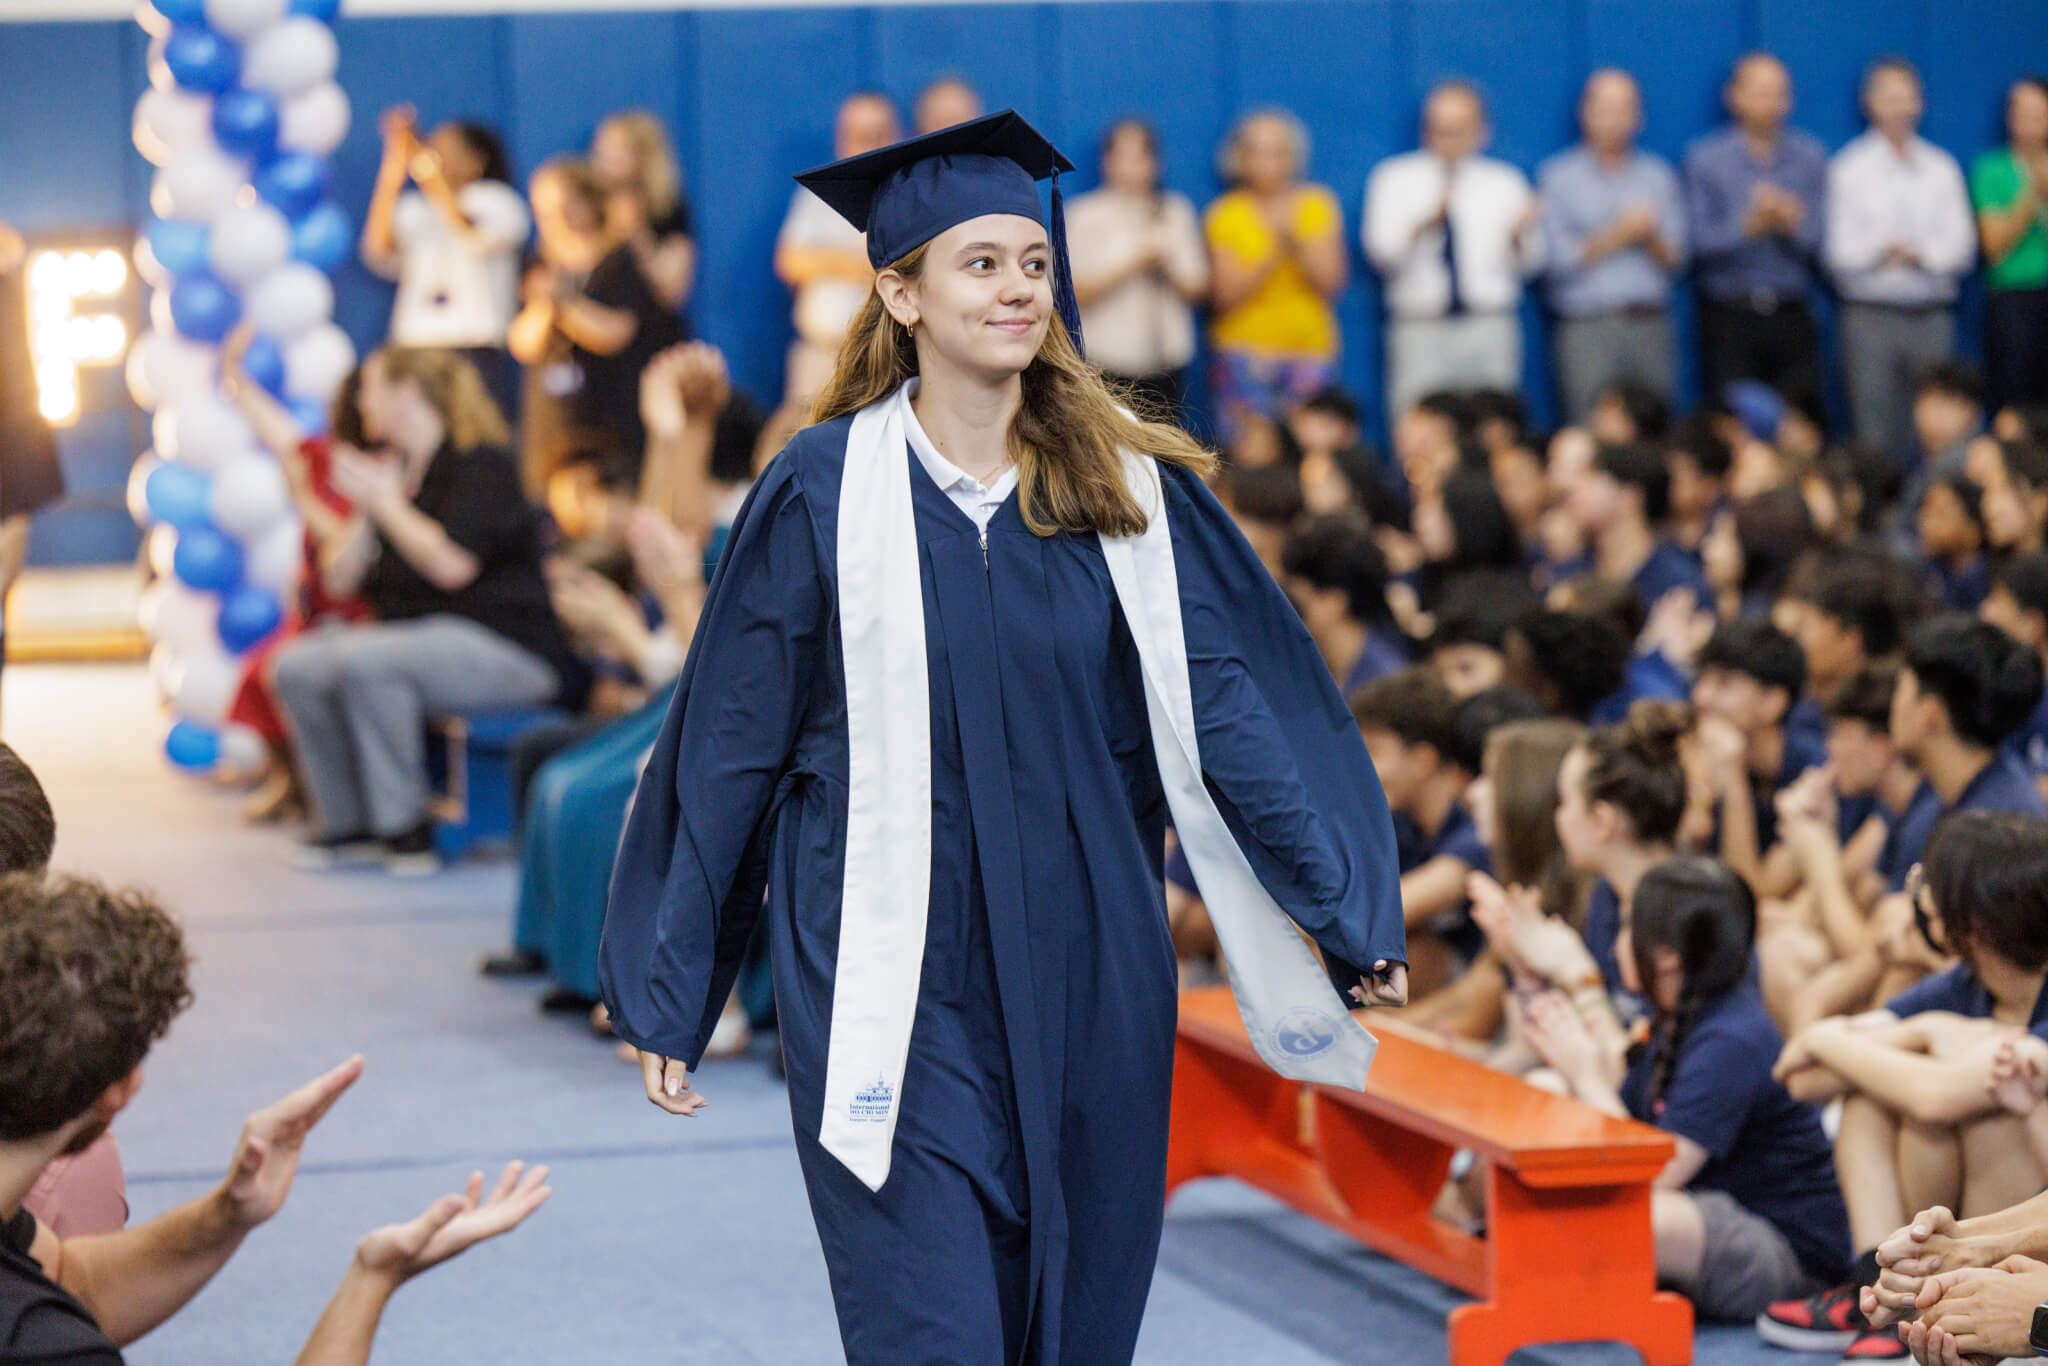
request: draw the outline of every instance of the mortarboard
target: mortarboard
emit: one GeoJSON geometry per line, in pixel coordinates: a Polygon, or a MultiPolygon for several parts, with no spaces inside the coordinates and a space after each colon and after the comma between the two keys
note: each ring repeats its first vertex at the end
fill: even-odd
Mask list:
{"type": "Polygon", "coordinates": [[[1019,114],[1006,110],[801,173],[794,178],[865,234],[869,261],[878,271],[957,224],[988,214],[1012,214],[1047,225],[1055,265],[1054,303],[1078,350],[1082,341],[1066,245],[1059,176],[1076,168],[1019,114]],[[1051,222],[1042,213],[1035,181],[1051,177],[1051,222]]]}

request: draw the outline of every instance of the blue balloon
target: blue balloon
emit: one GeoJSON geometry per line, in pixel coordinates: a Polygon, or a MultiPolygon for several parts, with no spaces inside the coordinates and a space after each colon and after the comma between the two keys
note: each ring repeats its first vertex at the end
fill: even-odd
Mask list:
{"type": "Polygon", "coordinates": [[[292,226],[292,258],[326,272],[332,272],[348,259],[355,246],[353,225],[346,211],[333,199],[324,200],[292,226]]]}
{"type": "Polygon", "coordinates": [[[204,93],[217,94],[233,86],[239,77],[240,59],[236,49],[230,41],[200,25],[175,26],[165,41],[164,59],[179,87],[204,93]]]}
{"type": "Polygon", "coordinates": [[[307,398],[295,398],[287,401],[287,406],[300,430],[308,436],[326,435],[330,429],[331,415],[329,404],[319,399],[307,398]]]}
{"type": "Polygon", "coordinates": [[[165,741],[165,753],[170,762],[182,770],[198,772],[212,769],[219,761],[219,737],[213,729],[180,719],[171,727],[165,741]]]}
{"type": "Polygon", "coordinates": [[[341,6],[341,0],[291,0],[290,13],[311,17],[331,25],[338,16],[341,6]]]}
{"type": "Polygon", "coordinates": [[[145,234],[151,253],[164,270],[175,276],[184,276],[205,270],[207,266],[210,232],[205,225],[175,220],[159,220],[150,222],[145,234]]]}
{"type": "Polygon", "coordinates": [[[277,101],[269,94],[260,90],[238,88],[224,92],[216,99],[212,114],[212,130],[220,146],[229,154],[260,160],[269,156],[276,150],[280,117],[277,101]]]}
{"type": "Polygon", "coordinates": [[[173,322],[180,334],[194,341],[216,343],[224,339],[240,320],[241,306],[237,297],[224,283],[207,270],[175,278],[172,286],[170,308],[173,322]]]}
{"type": "Polygon", "coordinates": [[[281,349],[272,338],[260,334],[252,338],[243,356],[243,370],[254,383],[275,397],[282,397],[286,371],[285,360],[281,349]]]}
{"type": "Polygon", "coordinates": [[[151,515],[157,521],[182,530],[206,524],[212,483],[207,475],[173,461],[165,461],[151,471],[144,483],[144,501],[151,515]]]}
{"type": "Polygon", "coordinates": [[[252,585],[244,585],[224,595],[218,621],[220,639],[230,653],[239,654],[261,642],[277,629],[282,620],[282,608],[277,598],[268,590],[252,585]]]}
{"type": "Polygon", "coordinates": [[[204,21],[204,0],[151,0],[153,9],[174,25],[187,24],[202,25],[204,21]]]}
{"type": "Polygon", "coordinates": [[[301,153],[286,153],[265,164],[256,174],[253,182],[258,195],[294,221],[307,217],[321,202],[328,188],[326,167],[321,160],[301,153]]]}
{"type": "Polygon", "coordinates": [[[233,540],[211,525],[201,524],[181,530],[177,535],[173,557],[173,568],[178,579],[194,590],[225,592],[238,584],[243,574],[243,553],[233,540]]]}

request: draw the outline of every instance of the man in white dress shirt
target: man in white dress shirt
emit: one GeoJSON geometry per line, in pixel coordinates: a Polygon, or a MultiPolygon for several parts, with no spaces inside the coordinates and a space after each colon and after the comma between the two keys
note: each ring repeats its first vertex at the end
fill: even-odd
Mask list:
{"type": "Polygon", "coordinates": [[[1523,343],[1518,312],[1524,281],[1543,263],[1538,204],[1524,175],[1515,167],[1480,155],[1490,135],[1482,98],[1472,85],[1454,80],[1435,87],[1424,104],[1424,149],[1388,159],[1373,170],[1366,187],[1363,239],[1367,256],[1386,279],[1388,412],[1397,415],[1422,394],[1441,389],[1520,388],[1523,343]]]}
{"type": "Polygon", "coordinates": [[[1918,72],[1901,58],[1884,58],[1872,64],[1863,81],[1862,102],[1871,128],[1839,151],[1829,164],[1824,258],[1843,303],[1840,328],[1846,384],[1856,436],[1888,454],[1903,457],[1913,436],[1912,407],[1915,387],[1928,368],[1953,356],[1953,306],[1961,277],[1974,263],[1976,232],[1964,179],[1954,157],[1915,135],[1924,105],[1918,72]]]}

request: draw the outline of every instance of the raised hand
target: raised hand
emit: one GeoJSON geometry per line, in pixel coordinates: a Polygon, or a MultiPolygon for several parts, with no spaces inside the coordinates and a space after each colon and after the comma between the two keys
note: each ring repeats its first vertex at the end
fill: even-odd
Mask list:
{"type": "Polygon", "coordinates": [[[463,1194],[442,1197],[411,1221],[372,1230],[358,1245],[357,1260],[365,1270],[400,1284],[481,1242],[515,1229],[551,1196],[546,1165],[526,1170],[522,1161],[509,1162],[488,1198],[483,1197],[484,1173],[473,1172],[463,1194]]]}
{"type": "Polygon", "coordinates": [[[233,1217],[243,1229],[251,1229],[273,1217],[284,1204],[298,1168],[305,1138],[338,1099],[361,1075],[364,1060],[359,1054],[247,1118],[221,1192],[233,1217]]]}

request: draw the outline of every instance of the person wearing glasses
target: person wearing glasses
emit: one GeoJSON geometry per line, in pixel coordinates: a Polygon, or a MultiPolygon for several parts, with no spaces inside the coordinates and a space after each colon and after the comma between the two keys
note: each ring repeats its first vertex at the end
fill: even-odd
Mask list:
{"type": "Polygon", "coordinates": [[[2027,1063],[2048,1028],[2048,820],[2033,814],[1964,809],[1943,820],[1906,882],[1913,915],[1893,956],[1949,964],[1888,1001],[1883,1010],[1822,1020],[1791,1039],[1774,1072],[1801,1099],[1844,1102],[1834,1156],[1860,1257],[1855,1280],[1807,1301],[1773,1305],[1757,1322],[1766,1340],[1800,1351],[1842,1351],[1849,1360],[1906,1360],[1908,1350],[1894,1328],[1872,1323],[1859,1292],[1879,1282],[1879,1247],[1907,1225],[1915,1210],[1936,1204],[1969,1220],[1989,1216],[2037,1193],[2048,1183],[2048,1128],[2034,1117],[2040,1097],[2027,1063]]]}

